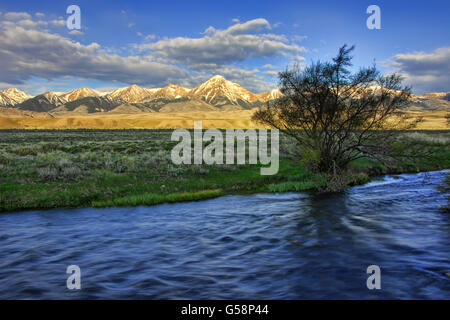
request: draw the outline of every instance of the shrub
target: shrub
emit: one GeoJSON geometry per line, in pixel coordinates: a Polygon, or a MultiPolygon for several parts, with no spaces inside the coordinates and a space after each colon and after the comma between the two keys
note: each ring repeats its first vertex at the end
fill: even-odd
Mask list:
{"type": "Polygon", "coordinates": [[[38,168],[37,171],[38,174],[41,179],[47,181],[53,181],[57,179],[59,174],[58,175],[58,171],[56,168],[48,167],[44,167],[42,168],[38,168]]]}
{"type": "Polygon", "coordinates": [[[39,148],[37,145],[31,146],[25,145],[23,146],[19,146],[13,149],[12,152],[20,156],[35,155],[37,155],[39,152],[39,148]]]}
{"type": "Polygon", "coordinates": [[[210,173],[209,169],[200,165],[194,165],[190,166],[191,173],[202,175],[206,175],[210,173]]]}
{"type": "Polygon", "coordinates": [[[38,165],[38,166],[45,167],[52,167],[56,168],[60,166],[61,165],[65,165],[72,162],[68,159],[70,155],[62,152],[57,152],[41,153],[36,157],[36,161],[38,165]]]}
{"type": "Polygon", "coordinates": [[[105,164],[106,167],[112,171],[118,173],[122,173],[136,169],[136,162],[134,157],[126,156],[121,156],[117,158],[113,156],[109,157],[111,158],[106,159],[105,164]]]}
{"type": "Polygon", "coordinates": [[[319,170],[320,161],[321,157],[321,153],[319,149],[315,150],[311,148],[305,147],[301,155],[301,163],[310,170],[314,172],[320,171],[319,170]]]}
{"type": "Polygon", "coordinates": [[[162,159],[160,158],[156,155],[152,155],[143,161],[143,163],[145,167],[152,167],[156,166],[162,162],[162,159]]]}
{"type": "Polygon", "coordinates": [[[47,143],[40,143],[38,146],[38,150],[39,148],[40,152],[45,153],[57,151],[59,148],[59,144],[55,142],[49,142],[47,143]]]}
{"type": "Polygon", "coordinates": [[[441,145],[445,145],[450,144],[450,138],[446,135],[442,134],[415,132],[409,132],[403,135],[403,137],[407,139],[412,140],[419,142],[428,144],[441,145]]]}
{"type": "Polygon", "coordinates": [[[218,164],[220,165],[216,165],[217,168],[222,171],[234,171],[238,168],[237,167],[236,165],[218,164]]]}
{"type": "Polygon", "coordinates": [[[4,153],[0,153],[0,164],[9,165],[12,159],[12,157],[8,154],[4,153]]]}
{"type": "Polygon", "coordinates": [[[75,180],[82,176],[82,172],[81,169],[76,166],[66,166],[60,170],[60,178],[75,180]]]}
{"type": "Polygon", "coordinates": [[[186,170],[184,166],[178,166],[168,165],[167,170],[167,174],[171,176],[176,177],[181,176],[186,170]]]}

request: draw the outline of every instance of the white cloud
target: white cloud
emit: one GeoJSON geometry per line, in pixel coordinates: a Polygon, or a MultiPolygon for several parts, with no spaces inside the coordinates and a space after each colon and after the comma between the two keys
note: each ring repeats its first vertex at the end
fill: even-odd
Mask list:
{"type": "Polygon", "coordinates": [[[155,39],[156,37],[156,35],[152,34],[150,34],[146,36],[145,37],[144,39],[147,41],[150,41],[155,39]]]}
{"type": "Polygon", "coordinates": [[[241,23],[237,23],[224,30],[218,30],[211,26],[206,29],[202,38],[193,38],[181,37],[165,39],[152,43],[141,44],[136,47],[143,51],[149,50],[152,55],[159,55],[175,62],[179,63],[192,67],[199,64],[210,63],[221,65],[242,61],[251,58],[262,58],[273,57],[283,55],[297,56],[301,53],[306,51],[306,49],[295,44],[289,44],[286,36],[282,35],[267,33],[263,33],[263,31],[272,29],[270,23],[265,19],[260,18],[241,23]]]}
{"type": "Polygon", "coordinates": [[[73,30],[68,33],[71,35],[80,36],[84,34],[84,33],[78,30],[73,30]]]}
{"type": "Polygon", "coordinates": [[[280,71],[270,70],[266,70],[268,71],[264,71],[263,73],[271,76],[278,76],[279,72],[280,71]]]}
{"type": "Polygon", "coordinates": [[[18,22],[17,20],[16,25],[26,28],[36,28],[38,25],[38,23],[30,19],[24,19],[19,21],[18,22]]]}
{"type": "Polygon", "coordinates": [[[273,23],[273,28],[277,28],[282,25],[284,24],[282,22],[278,22],[274,24],[273,23]]]}
{"type": "MultiPolygon", "coordinates": [[[[123,50],[116,48],[103,47],[96,43],[84,44],[40,27],[65,27],[65,21],[62,17],[52,20],[41,14],[35,14],[33,19],[28,13],[3,13],[2,17],[8,14],[8,19],[0,20],[0,82],[20,87],[26,87],[34,77],[45,79],[43,86],[33,84],[33,88],[49,87],[51,80],[69,76],[110,82],[136,84],[149,87],[161,87],[170,82],[192,88],[216,74],[220,74],[254,92],[266,91],[274,87],[275,83],[266,80],[273,79],[277,67],[267,64],[262,68],[244,68],[234,65],[238,62],[251,58],[262,58],[284,56],[299,60],[304,59],[300,54],[307,49],[291,43],[285,35],[271,33],[272,27],[266,19],[256,19],[242,23],[237,22],[225,30],[208,27],[202,38],[166,38],[156,41],[159,37],[153,34],[145,35],[140,33],[143,43],[134,47],[149,52],[146,56],[131,55],[130,47],[125,46],[123,50]]],[[[73,36],[79,36],[84,33],[75,29],[68,33],[73,36]]]]}
{"type": "Polygon", "coordinates": [[[3,15],[3,18],[6,20],[16,21],[14,20],[27,20],[31,19],[31,15],[25,12],[8,12],[3,15]]]}
{"type": "Polygon", "coordinates": [[[414,91],[418,93],[444,91],[442,92],[450,91],[450,47],[437,48],[433,53],[418,52],[398,54],[385,63],[392,66],[396,72],[402,74],[405,78],[406,83],[412,85],[414,91]]]}
{"type": "Polygon", "coordinates": [[[293,40],[297,42],[301,42],[307,39],[308,37],[305,35],[294,35],[292,38],[293,40]]]}
{"type": "Polygon", "coordinates": [[[63,19],[57,19],[50,21],[51,24],[58,27],[65,27],[66,25],[66,21],[63,19]]]}
{"type": "MultiPolygon", "coordinates": [[[[20,15],[24,19],[14,23],[7,21],[0,23],[0,62],[0,82],[20,84],[33,77],[40,77],[48,80],[67,75],[109,81],[113,81],[146,85],[160,85],[165,84],[169,81],[176,81],[187,76],[187,71],[178,67],[152,61],[147,58],[136,56],[123,57],[115,54],[110,54],[103,50],[99,44],[93,43],[86,45],[71,40],[60,35],[51,33],[45,30],[26,28],[23,24],[29,19],[24,15],[20,15]]],[[[14,15],[14,19],[20,16],[14,15]]]]}
{"type": "Polygon", "coordinates": [[[265,29],[271,29],[271,25],[270,24],[267,20],[262,18],[258,18],[258,19],[251,20],[243,23],[237,23],[231,26],[227,29],[223,31],[217,31],[223,34],[236,35],[245,34],[253,32],[260,32],[265,29]]]}
{"type": "Polygon", "coordinates": [[[279,68],[271,64],[266,64],[262,66],[262,68],[267,69],[275,69],[279,68]]]}

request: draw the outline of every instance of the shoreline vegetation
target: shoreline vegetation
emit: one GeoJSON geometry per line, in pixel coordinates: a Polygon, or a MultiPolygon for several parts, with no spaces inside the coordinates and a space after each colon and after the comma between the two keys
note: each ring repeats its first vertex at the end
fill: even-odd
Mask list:
{"type": "MultiPolygon", "coordinates": [[[[261,165],[173,165],[169,154],[176,143],[170,140],[172,130],[0,130],[0,212],[6,212],[41,209],[89,207],[133,206],[203,200],[230,194],[244,194],[266,192],[326,191],[333,182],[333,178],[326,174],[312,173],[293,153],[295,146],[287,136],[280,135],[280,168],[278,174],[271,176],[260,176],[261,165]]],[[[450,130],[435,131],[406,131],[401,134],[398,146],[411,141],[429,151],[429,156],[419,159],[410,159],[387,166],[368,158],[360,159],[351,163],[349,170],[342,174],[343,184],[347,186],[362,184],[378,175],[408,173],[446,169],[450,169],[450,130]]]]}

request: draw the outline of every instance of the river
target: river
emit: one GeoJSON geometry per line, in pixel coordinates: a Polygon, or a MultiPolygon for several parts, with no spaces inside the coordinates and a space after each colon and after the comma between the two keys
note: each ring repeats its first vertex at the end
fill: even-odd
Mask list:
{"type": "Polygon", "coordinates": [[[439,212],[438,208],[445,203],[445,197],[435,190],[445,175],[444,171],[386,176],[337,194],[290,193],[280,194],[233,195],[200,202],[169,204],[147,207],[95,209],[91,208],[32,211],[0,214],[0,299],[303,299],[450,299],[450,251],[450,215],[439,212]],[[381,270],[381,290],[369,290],[366,285],[368,265],[378,265],[381,270]],[[81,290],[68,290],[66,269],[71,264],[81,268],[81,290]]]}

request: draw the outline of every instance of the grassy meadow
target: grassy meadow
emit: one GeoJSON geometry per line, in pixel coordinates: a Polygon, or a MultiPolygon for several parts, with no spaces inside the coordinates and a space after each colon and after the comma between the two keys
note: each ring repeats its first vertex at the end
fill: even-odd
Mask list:
{"type": "MultiPolygon", "coordinates": [[[[328,175],[313,173],[292,154],[295,146],[288,137],[280,136],[280,168],[278,174],[271,176],[260,176],[260,165],[172,165],[170,154],[172,149],[177,143],[170,140],[172,130],[2,130],[0,134],[0,212],[63,207],[88,207],[151,205],[160,203],[198,200],[236,193],[303,191],[308,190],[325,190],[331,179],[328,175]]],[[[405,161],[387,167],[371,159],[362,159],[352,163],[350,172],[346,176],[346,184],[353,185],[368,181],[371,176],[386,173],[414,172],[450,168],[450,131],[412,131],[403,133],[402,140],[411,140],[431,151],[430,156],[416,161],[405,161]]]]}

